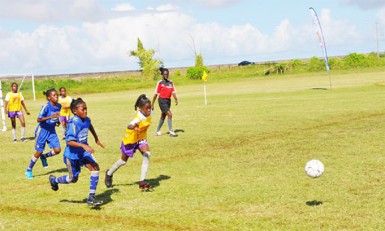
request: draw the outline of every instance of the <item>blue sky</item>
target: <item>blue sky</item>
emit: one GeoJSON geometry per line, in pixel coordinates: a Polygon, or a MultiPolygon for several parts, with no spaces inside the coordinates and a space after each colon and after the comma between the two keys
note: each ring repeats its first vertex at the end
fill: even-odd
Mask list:
{"type": "Polygon", "coordinates": [[[138,60],[128,55],[129,51],[135,49],[137,38],[141,39],[146,49],[151,48],[156,50],[156,58],[160,58],[166,67],[182,67],[194,65],[194,51],[202,54],[206,65],[238,63],[243,60],[256,61],[268,61],[323,56],[315,36],[308,7],[312,7],[318,12],[324,33],[329,56],[344,55],[354,52],[364,53],[377,51],[376,26],[379,38],[379,52],[385,52],[385,0],[306,0],[286,1],[272,0],[268,1],[250,0],[146,0],[139,1],[111,0],[13,0],[0,0],[0,74],[22,73],[51,74],[129,70],[139,70],[138,60]]]}

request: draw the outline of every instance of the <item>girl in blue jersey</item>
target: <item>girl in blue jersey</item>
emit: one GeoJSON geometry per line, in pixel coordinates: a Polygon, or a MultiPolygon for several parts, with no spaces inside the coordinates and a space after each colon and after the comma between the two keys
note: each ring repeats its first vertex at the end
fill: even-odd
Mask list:
{"type": "Polygon", "coordinates": [[[60,126],[59,117],[59,113],[61,109],[61,105],[58,103],[58,94],[56,90],[52,88],[43,93],[46,95],[48,102],[44,105],[42,107],[38,116],[37,121],[39,124],[36,130],[35,135],[36,139],[35,143],[35,147],[36,153],[32,157],[28,167],[25,172],[26,177],[29,179],[33,178],[32,170],[38,158],[40,157],[44,168],[48,167],[47,158],[55,155],[59,154],[61,150],[60,143],[58,137],[56,133],[55,126],[60,126]],[[42,154],[45,148],[46,142],[51,149],[48,153],[42,154]]]}
{"type": "Polygon", "coordinates": [[[80,98],[72,101],[70,107],[71,110],[74,115],[70,120],[67,127],[66,140],[67,145],[64,154],[64,163],[66,164],[69,174],[57,178],[52,175],[49,176],[49,180],[51,185],[52,190],[56,191],[59,189],[58,184],[63,184],[76,183],[81,171],[81,166],[85,166],[91,171],[90,182],[90,192],[87,201],[89,205],[97,206],[103,203],[95,199],[95,193],[99,178],[99,166],[92,154],[94,153],[94,149],[88,144],[88,131],[90,131],[94,137],[96,144],[104,148],[103,144],[99,140],[95,130],[91,123],[91,121],[87,116],[87,104],[80,98]]]}

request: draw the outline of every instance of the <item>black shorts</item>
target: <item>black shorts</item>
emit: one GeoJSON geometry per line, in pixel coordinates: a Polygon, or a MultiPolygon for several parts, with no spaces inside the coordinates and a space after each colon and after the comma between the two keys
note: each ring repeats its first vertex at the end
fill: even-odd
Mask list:
{"type": "Polygon", "coordinates": [[[159,98],[158,100],[159,106],[162,112],[163,113],[165,114],[166,113],[170,110],[171,104],[171,99],[163,98],[159,98]]]}

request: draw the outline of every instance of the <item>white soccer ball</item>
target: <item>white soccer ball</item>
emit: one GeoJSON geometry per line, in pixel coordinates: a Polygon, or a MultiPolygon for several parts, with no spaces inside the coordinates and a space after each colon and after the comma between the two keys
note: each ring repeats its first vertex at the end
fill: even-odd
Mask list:
{"type": "Polygon", "coordinates": [[[305,171],[308,176],[315,178],[319,177],[323,174],[324,170],[324,166],[322,162],[318,160],[313,159],[313,160],[308,161],[305,166],[305,171]]]}

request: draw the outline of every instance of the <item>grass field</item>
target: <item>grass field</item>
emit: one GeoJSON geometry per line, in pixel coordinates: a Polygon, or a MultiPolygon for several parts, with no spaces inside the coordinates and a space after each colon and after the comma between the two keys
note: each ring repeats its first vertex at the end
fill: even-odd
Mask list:
{"type": "MultiPolygon", "coordinates": [[[[103,183],[105,170],[120,157],[119,145],[127,123],[132,119],[134,102],[140,93],[146,93],[152,97],[153,88],[112,93],[81,95],[88,104],[89,113],[100,139],[107,147],[102,150],[92,143],[96,150],[95,155],[102,169],[97,195],[106,203],[98,209],[92,209],[84,203],[89,190],[89,172],[84,168],[77,184],[61,185],[58,192],[51,191],[48,181],[49,174],[59,176],[66,172],[62,159],[62,155],[49,159],[49,169],[43,169],[39,161],[34,167],[34,180],[25,180],[24,173],[33,152],[33,141],[13,144],[10,130],[0,134],[0,229],[17,230],[188,230],[385,230],[385,154],[384,136],[385,126],[385,72],[332,74],[333,89],[329,89],[328,75],[298,76],[270,78],[259,78],[207,84],[208,96],[208,105],[204,106],[202,85],[195,84],[177,87],[180,105],[172,107],[174,118],[174,128],[180,130],[178,138],[172,138],[166,135],[159,137],[153,135],[158,122],[159,108],[155,110],[148,139],[152,155],[148,179],[153,185],[153,192],[141,192],[136,184],[140,174],[141,156],[137,155],[114,174],[114,187],[108,190],[103,183]],[[304,166],[307,161],[314,158],[322,161],[325,166],[325,174],[316,180],[305,175],[304,166]]],[[[27,119],[27,133],[30,138],[36,125],[37,114],[44,101],[40,99],[36,102],[26,100],[27,106],[32,113],[27,119]]]]}

